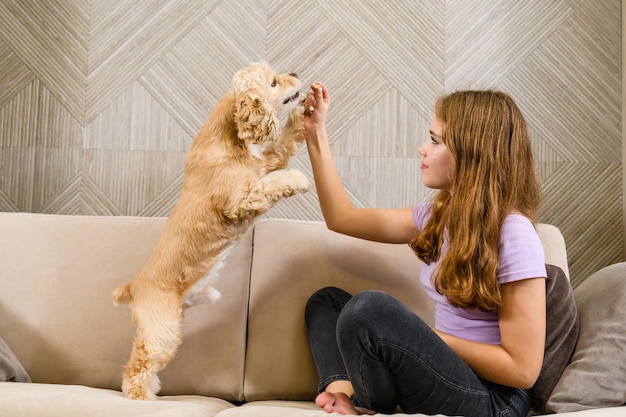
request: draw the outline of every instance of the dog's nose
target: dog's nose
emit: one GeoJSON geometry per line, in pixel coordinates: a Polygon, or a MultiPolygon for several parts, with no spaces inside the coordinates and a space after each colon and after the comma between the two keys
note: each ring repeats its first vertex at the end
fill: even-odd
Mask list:
{"type": "Polygon", "coordinates": [[[289,75],[295,78],[299,78],[298,77],[297,73],[290,73],[289,75]]]}

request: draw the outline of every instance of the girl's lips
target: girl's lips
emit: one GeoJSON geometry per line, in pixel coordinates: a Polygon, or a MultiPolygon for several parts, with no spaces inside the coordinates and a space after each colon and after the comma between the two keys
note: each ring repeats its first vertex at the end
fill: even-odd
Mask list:
{"type": "Polygon", "coordinates": [[[424,164],[421,164],[420,168],[423,170],[424,169],[428,167],[424,164]]]}

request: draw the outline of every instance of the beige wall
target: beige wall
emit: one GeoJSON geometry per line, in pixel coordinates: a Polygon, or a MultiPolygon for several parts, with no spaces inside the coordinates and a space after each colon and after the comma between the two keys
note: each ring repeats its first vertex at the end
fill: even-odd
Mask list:
{"type": "MultiPolygon", "coordinates": [[[[255,60],[267,60],[280,70],[298,72],[305,83],[322,80],[330,87],[333,99],[330,128],[338,168],[356,205],[403,207],[424,200],[430,194],[420,183],[417,147],[426,137],[436,96],[460,88],[500,88],[513,95],[528,118],[544,192],[541,221],[560,226],[568,244],[570,268],[575,285],[600,267],[624,259],[622,133],[621,0],[443,0],[364,1],[166,0],[59,0],[0,0],[0,210],[76,214],[166,216],[177,198],[187,148],[217,99],[228,89],[233,72],[255,60]]],[[[269,216],[311,219],[321,219],[314,192],[279,205],[269,216]]],[[[303,148],[293,164],[311,176],[307,155],[303,148]]]]}

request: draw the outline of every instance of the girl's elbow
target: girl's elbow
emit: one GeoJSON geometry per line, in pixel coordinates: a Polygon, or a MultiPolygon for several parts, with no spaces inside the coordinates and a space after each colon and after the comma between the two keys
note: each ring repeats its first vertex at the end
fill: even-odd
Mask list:
{"type": "Polygon", "coordinates": [[[537,380],[537,378],[528,378],[520,382],[520,386],[516,387],[522,389],[527,390],[531,389],[535,384],[537,380]]]}
{"type": "Polygon", "coordinates": [[[331,231],[338,233],[343,233],[342,231],[341,224],[335,221],[331,221],[327,220],[325,222],[328,229],[331,231]]]}
{"type": "Polygon", "coordinates": [[[541,371],[541,366],[537,367],[529,367],[523,370],[519,373],[519,377],[518,384],[517,388],[526,389],[526,390],[530,389],[534,386],[538,379],[541,371]]]}
{"type": "Polygon", "coordinates": [[[328,229],[334,232],[342,234],[349,234],[348,230],[349,222],[346,220],[348,216],[341,216],[336,214],[331,216],[327,214],[324,219],[328,229]]]}

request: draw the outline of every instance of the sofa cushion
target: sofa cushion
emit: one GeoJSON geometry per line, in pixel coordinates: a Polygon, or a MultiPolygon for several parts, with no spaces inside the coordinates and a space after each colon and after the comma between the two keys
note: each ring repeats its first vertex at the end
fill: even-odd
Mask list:
{"type": "MultiPolygon", "coordinates": [[[[16,213],[0,214],[0,323],[0,332],[34,382],[83,385],[120,390],[122,369],[129,357],[134,331],[129,306],[113,306],[111,291],[118,285],[129,281],[148,259],[165,223],[162,218],[68,216],[16,213]]],[[[218,303],[191,307],[185,314],[183,343],[174,359],[160,374],[162,385],[161,395],[196,394],[239,400],[243,398],[243,366],[245,353],[248,291],[251,256],[251,233],[248,233],[231,253],[222,275],[215,286],[223,294],[218,303]]]]}
{"type": "Polygon", "coordinates": [[[222,411],[235,406],[223,399],[186,395],[170,397],[162,397],[157,401],[137,401],[124,398],[121,393],[117,391],[71,385],[45,384],[20,384],[4,382],[0,382],[0,416],[5,417],[99,417],[107,416],[116,417],[212,417],[217,415],[222,411]]]}
{"type": "Polygon", "coordinates": [[[19,361],[4,340],[0,338],[0,382],[31,382],[30,378],[19,361]]]}
{"type": "Polygon", "coordinates": [[[244,389],[246,401],[273,399],[312,400],[317,393],[318,377],[308,342],[304,319],[304,308],[309,297],[320,288],[331,285],[340,287],[354,294],[366,289],[381,289],[397,297],[430,323],[434,323],[434,306],[432,300],[425,294],[419,281],[420,262],[408,246],[377,243],[354,238],[329,231],[323,222],[279,220],[263,220],[255,227],[250,302],[250,312],[244,389]]]}
{"type": "MultiPolygon", "coordinates": [[[[320,288],[333,285],[355,294],[366,289],[377,289],[390,293],[408,306],[429,324],[434,324],[434,303],[426,294],[418,279],[421,263],[407,245],[385,244],[357,239],[330,231],[323,222],[274,219],[266,219],[256,225],[253,239],[254,253],[251,276],[248,334],[248,347],[246,355],[244,391],[246,401],[279,399],[298,400],[311,400],[317,395],[318,376],[310,351],[304,320],[304,308],[309,297],[320,288]]],[[[567,274],[567,259],[564,240],[558,228],[545,224],[538,224],[537,229],[546,253],[546,263],[558,266],[567,274]]]]}
{"type": "MultiPolygon", "coordinates": [[[[338,413],[329,414],[318,407],[312,402],[280,401],[256,401],[251,403],[247,403],[241,406],[227,409],[219,413],[218,417],[338,417],[338,413]]],[[[395,413],[393,417],[448,417],[441,414],[434,415],[416,414],[395,413]]],[[[386,417],[389,415],[379,414],[373,415],[377,417],[386,417]]]]}
{"type": "Polygon", "coordinates": [[[603,268],[588,278],[574,290],[580,322],[580,332],[578,342],[570,363],[549,398],[547,407],[550,412],[564,412],[623,405],[626,400],[626,263],[620,263],[603,268]]]}
{"type": "Polygon", "coordinates": [[[579,322],[577,314],[577,310],[572,288],[568,278],[560,267],[552,265],[546,265],[547,276],[546,283],[546,331],[545,352],[541,372],[532,390],[534,402],[533,409],[539,413],[545,413],[545,405],[553,389],[559,380],[573,353],[579,333],[579,322]]]}
{"type": "Polygon", "coordinates": [[[559,267],[569,279],[569,271],[568,266],[567,253],[564,238],[560,230],[556,226],[543,223],[541,223],[536,225],[537,232],[541,240],[545,254],[545,260],[547,264],[559,267]]]}

